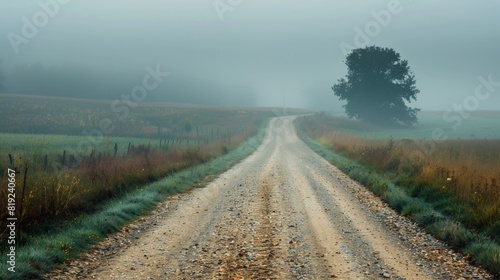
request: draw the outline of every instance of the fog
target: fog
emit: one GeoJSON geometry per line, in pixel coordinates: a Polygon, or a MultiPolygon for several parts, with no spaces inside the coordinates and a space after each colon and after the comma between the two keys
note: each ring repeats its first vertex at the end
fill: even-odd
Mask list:
{"type": "MultiPolygon", "coordinates": [[[[454,104],[462,104],[475,90],[480,83],[478,78],[491,76],[493,81],[500,81],[500,33],[498,29],[500,25],[500,1],[382,1],[214,0],[143,0],[139,1],[125,0],[45,0],[37,1],[20,0],[0,2],[0,52],[6,92],[96,98],[117,99],[142,82],[148,66],[170,73],[148,97],[146,101],[159,101],[234,106],[280,106],[336,110],[341,111],[343,103],[334,96],[330,87],[348,71],[344,64],[346,46],[357,47],[372,45],[394,48],[409,64],[417,79],[417,86],[421,91],[416,102],[410,105],[427,110],[444,110],[453,108],[454,104]],[[36,31],[26,27],[32,23],[36,31]]],[[[478,105],[480,110],[500,109],[500,86],[497,91],[478,105]]]]}

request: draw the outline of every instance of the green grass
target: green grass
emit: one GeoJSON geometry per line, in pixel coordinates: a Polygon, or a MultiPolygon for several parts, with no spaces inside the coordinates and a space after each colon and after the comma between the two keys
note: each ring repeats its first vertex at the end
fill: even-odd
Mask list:
{"type": "Polygon", "coordinates": [[[218,174],[226,170],[236,163],[250,154],[260,145],[264,136],[264,125],[255,136],[250,138],[232,151],[209,162],[182,171],[156,182],[149,184],[122,197],[105,202],[99,207],[99,211],[94,214],[81,216],[67,223],[63,226],[46,230],[43,235],[33,239],[22,247],[17,249],[17,258],[16,273],[7,272],[6,255],[2,252],[0,264],[0,279],[17,279],[42,278],[45,273],[55,268],[67,259],[78,257],[89,245],[99,241],[108,234],[117,231],[122,226],[130,222],[146,211],[153,209],[156,204],[172,194],[181,192],[191,187],[197,182],[209,175],[218,174]]]}
{"type": "MultiPolygon", "coordinates": [[[[434,129],[442,129],[448,139],[493,139],[500,138],[500,130],[498,130],[498,122],[500,118],[500,111],[484,111],[472,112],[470,117],[462,118],[462,123],[454,128],[456,122],[446,121],[442,118],[445,112],[434,111],[423,111],[418,114],[419,122],[417,125],[410,127],[399,126],[393,127],[383,127],[375,125],[368,125],[356,120],[346,119],[335,124],[336,128],[341,131],[355,134],[359,136],[376,139],[393,137],[395,139],[432,139],[434,129]]],[[[455,113],[448,116],[457,116],[455,113]]]]}
{"type": "MultiPolygon", "coordinates": [[[[434,189],[415,186],[408,191],[398,186],[390,179],[374,172],[373,168],[366,167],[348,158],[332,152],[321,144],[308,137],[302,130],[297,120],[296,126],[299,136],[310,148],[336,166],[355,180],[366,186],[385,201],[394,209],[403,215],[407,216],[438,238],[445,241],[466,253],[470,254],[474,260],[481,264],[493,273],[500,274],[500,245],[494,241],[487,234],[478,232],[464,227],[456,218],[462,214],[464,205],[452,197],[437,195],[434,189]],[[425,197],[432,199],[426,201],[425,197]],[[412,192],[417,197],[411,196],[412,192]]],[[[500,223],[498,229],[500,232],[500,223]]]]}
{"type": "MultiPolygon", "coordinates": [[[[87,141],[87,137],[83,136],[73,135],[41,134],[26,134],[0,133],[0,152],[6,153],[10,153],[14,155],[24,155],[26,159],[34,155],[57,154],[62,154],[63,150],[67,147],[67,150],[74,149],[81,141],[87,141]]],[[[156,146],[158,145],[158,140],[153,138],[125,137],[109,137],[108,140],[104,139],[97,145],[95,147],[97,151],[106,152],[114,152],[113,148],[116,142],[118,145],[118,150],[117,154],[121,155],[127,151],[128,145],[130,143],[135,146],[152,144],[156,146]]]]}

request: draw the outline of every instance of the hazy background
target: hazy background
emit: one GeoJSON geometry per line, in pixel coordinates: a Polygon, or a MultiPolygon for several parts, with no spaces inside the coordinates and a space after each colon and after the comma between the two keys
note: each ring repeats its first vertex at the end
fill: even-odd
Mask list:
{"type": "MultiPolygon", "coordinates": [[[[0,56],[8,92],[31,93],[114,99],[142,82],[146,66],[160,64],[162,69],[171,73],[161,87],[148,96],[147,101],[157,101],[250,106],[281,106],[341,110],[342,103],[334,96],[330,88],[337,80],[345,75],[344,54],[339,46],[343,42],[354,45],[355,26],[363,30],[368,22],[375,19],[371,13],[386,9],[389,1],[352,1],[244,0],[221,20],[211,0],[73,0],[61,7],[59,13],[25,45],[20,45],[18,55],[14,52],[7,35],[10,31],[21,35],[22,17],[30,19],[41,9],[37,1],[18,0],[10,1],[1,0],[0,5],[0,56]]],[[[446,110],[462,102],[466,96],[473,94],[478,82],[477,77],[492,74],[495,81],[500,81],[500,16],[500,1],[418,1],[400,0],[402,9],[378,35],[370,38],[369,44],[393,48],[409,61],[410,67],[416,75],[418,87],[421,91],[417,102],[410,104],[427,110],[446,110]]],[[[480,109],[500,109],[500,87],[488,101],[480,103],[480,109]]]]}

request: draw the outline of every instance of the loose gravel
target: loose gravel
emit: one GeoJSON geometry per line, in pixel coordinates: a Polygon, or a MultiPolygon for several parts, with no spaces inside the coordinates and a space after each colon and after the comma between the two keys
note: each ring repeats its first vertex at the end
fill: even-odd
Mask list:
{"type": "Polygon", "coordinates": [[[399,215],[367,189],[351,179],[311,150],[297,137],[290,117],[272,119],[263,143],[256,152],[203,188],[197,188],[187,193],[170,197],[152,212],[91,248],[84,256],[47,275],[51,279],[495,279],[484,270],[470,263],[467,257],[451,249],[444,243],[432,237],[408,219],[399,215]]]}

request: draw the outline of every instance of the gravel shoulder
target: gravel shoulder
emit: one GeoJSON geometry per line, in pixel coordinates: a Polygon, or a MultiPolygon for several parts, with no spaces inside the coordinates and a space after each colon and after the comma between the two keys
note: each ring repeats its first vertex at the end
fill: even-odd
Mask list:
{"type": "Polygon", "coordinates": [[[184,194],[171,197],[161,204],[153,212],[96,245],[82,257],[47,275],[51,279],[430,279],[494,279],[487,272],[470,264],[466,258],[450,249],[443,243],[433,238],[407,219],[398,215],[377,197],[316,154],[297,138],[291,117],[272,119],[263,143],[253,154],[203,188],[198,188],[184,194]]]}

